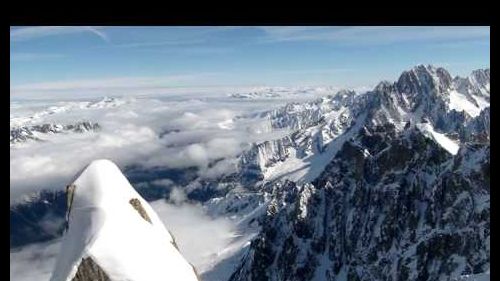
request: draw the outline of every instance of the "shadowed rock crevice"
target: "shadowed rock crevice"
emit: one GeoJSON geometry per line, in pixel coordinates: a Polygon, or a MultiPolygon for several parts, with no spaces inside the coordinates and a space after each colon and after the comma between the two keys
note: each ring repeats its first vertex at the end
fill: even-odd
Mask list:
{"type": "Polygon", "coordinates": [[[84,258],[81,262],[79,266],[76,274],[71,281],[109,281],[111,280],[105,272],[101,268],[98,264],[94,262],[92,258],[84,258]]]}
{"type": "Polygon", "coordinates": [[[142,206],[141,202],[136,198],[134,198],[129,201],[129,202],[133,207],[139,214],[143,219],[150,223],[151,223],[151,219],[149,217],[147,213],[142,206]]]}
{"type": "Polygon", "coordinates": [[[69,221],[69,216],[71,209],[73,201],[74,193],[76,186],[73,184],[71,184],[66,187],[67,205],[66,217],[66,221],[69,221]]]}

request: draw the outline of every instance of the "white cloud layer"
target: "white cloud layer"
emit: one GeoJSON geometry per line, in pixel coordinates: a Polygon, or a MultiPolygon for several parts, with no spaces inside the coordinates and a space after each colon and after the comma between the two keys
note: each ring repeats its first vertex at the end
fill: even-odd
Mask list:
{"type": "MultiPolygon", "coordinates": [[[[253,142],[276,138],[288,133],[286,130],[269,132],[269,120],[257,118],[234,118],[253,111],[273,108],[293,100],[288,96],[271,100],[249,102],[244,100],[230,98],[225,94],[198,96],[188,95],[117,99],[108,103],[92,103],[80,100],[60,102],[44,101],[11,103],[11,127],[49,123],[66,125],[86,120],[99,123],[101,130],[82,133],[43,134],[44,141],[29,141],[11,146],[10,163],[10,176],[11,204],[26,195],[44,189],[62,190],[79,170],[93,160],[99,158],[107,158],[117,163],[122,169],[131,165],[138,165],[145,168],[158,167],[178,168],[197,167],[199,175],[210,178],[217,177],[225,173],[236,171],[237,156],[253,142]]],[[[315,95],[302,95],[294,98],[302,99],[313,98],[315,95]]]]}
{"type": "MultiPolygon", "coordinates": [[[[57,81],[16,85],[11,85],[10,91],[11,97],[32,98],[46,98],[49,96],[54,98],[69,97],[93,97],[109,95],[142,95],[154,93],[169,92],[180,92],[175,88],[185,87],[196,81],[207,80],[218,75],[217,73],[199,73],[195,74],[184,74],[164,76],[148,76],[112,77],[96,79],[57,81]]],[[[35,59],[38,55],[22,55],[17,59],[35,59]]],[[[191,88],[190,92],[196,92],[197,88],[191,88]]]]}
{"type": "Polygon", "coordinates": [[[11,250],[10,257],[10,280],[19,281],[48,281],[54,268],[56,259],[61,245],[60,240],[56,240],[50,242],[33,244],[14,251],[11,250]]]}
{"type": "Polygon", "coordinates": [[[98,37],[104,41],[109,42],[109,38],[99,27],[83,26],[41,26],[37,27],[29,27],[11,28],[10,33],[10,41],[25,41],[43,37],[54,36],[76,33],[89,33],[94,35],[98,37]]]}
{"type": "Polygon", "coordinates": [[[200,274],[210,269],[218,256],[236,236],[236,227],[232,221],[226,218],[212,218],[205,214],[204,210],[200,205],[184,203],[179,205],[168,204],[162,201],[156,201],[151,204],[160,217],[165,225],[172,233],[181,252],[186,259],[193,264],[200,274]]]}

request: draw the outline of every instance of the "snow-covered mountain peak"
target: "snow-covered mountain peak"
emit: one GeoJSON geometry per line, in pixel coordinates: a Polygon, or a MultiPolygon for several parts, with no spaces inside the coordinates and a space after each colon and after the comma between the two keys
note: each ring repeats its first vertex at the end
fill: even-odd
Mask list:
{"type": "Polygon", "coordinates": [[[307,182],[319,173],[310,171],[320,171],[333,156],[345,140],[356,134],[358,129],[364,126],[382,126],[392,124],[398,132],[406,130],[407,125],[417,126],[420,132],[452,154],[456,154],[461,144],[472,139],[481,140],[489,140],[489,102],[477,96],[463,93],[455,89],[454,81],[447,70],[429,65],[419,65],[404,72],[397,82],[382,81],[371,91],[358,95],[354,91],[342,90],[334,95],[330,95],[308,103],[290,103],[280,108],[262,113],[261,116],[269,119],[271,129],[289,128],[293,133],[283,138],[267,141],[253,145],[251,149],[242,154],[242,171],[253,179],[275,180],[285,174],[288,179],[307,182]]]}
{"type": "Polygon", "coordinates": [[[401,74],[396,84],[399,91],[408,95],[409,96],[414,96],[423,93],[427,93],[429,94],[434,93],[438,94],[446,91],[452,86],[452,76],[443,68],[437,68],[431,65],[418,65],[411,69],[412,70],[405,71],[401,74]]]}
{"type": "Polygon", "coordinates": [[[465,78],[459,77],[454,78],[454,85],[456,90],[462,94],[482,98],[489,102],[490,90],[490,69],[478,69],[473,71],[469,76],[465,78]]]}
{"type": "Polygon", "coordinates": [[[86,280],[139,280],[198,280],[195,270],[183,257],[178,251],[174,240],[153,209],[133,188],[117,166],[109,160],[96,160],[87,166],[67,189],[68,213],[68,228],[63,241],[54,272],[51,281],[86,280]]]}
{"type": "Polygon", "coordinates": [[[128,188],[130,185],[125,177],[114,163],[105,159],[93,160],[83,171],[74,182],[73,185],[79,187],[74,190],[72,207],[79,208],[84,208],[93,206],[106,207],[107,202],[103,202],[103,200],[112,200],[116,199],[116,196],[124,196],[131,195],[128,188]]]}
{"type": "Polygon", "coordinates": [[[352,95],[356,95],[356,92],[352,90],[346,89],[341,89],[332,97],[337,98],[342,99],[340,98],[345,98],[352,95]]]}
{"type": "Polygon", "coordinates": [[[394,84],[386,80],[383,80],[385,81],[381,81],[376,87],[375,85],[374,91],[379,92],[383,92],[390,91],[392,89],[393,85],[394,84]]]}
{"type": "MultiPolygon", "coordinates": [[[[235,237],[227,248],[212,255],[214,262],[200,264],[191,258],[204,279],[222,281],[232,274],[231,281],[280,280],[463,280],[455,277],[489,273],[489,144],[490,136],[489,69],[476,70],[466,77],[452,78],[445,69],[428,65],[419,65],[402,73],[398,81],[382,81],[368,92],[321,90],[305,88],[266,88],[251,90],[245,98],[259,99],[276,98],[272,107],[252,109],[228,120],[235,126],[224,128],[226,134],[239,127],[261,135],[250,139],[236,159],[228,158],[211,162],[208,169],[228,160],[235,166],[214,177],[189,169],[164,170],[133,166],[125,175],[138,183],[138,190],[148,201],[175,195],[172,186],[184,193],[188,199],[200,201],[210,217],[226,216],[236,223],[235,237]],[[310,100],[303,97],[310,93],[319,94],[310,100]]],[[[68,189],[70,196],[69,227],[59,261],[56,280],[74,280],[81,266],[90,274],[105,274],[109,279],[98,277],[90,280],[154,280],[144,270],[167,279],[171,264],[182,264],[183,272],[193,272],[173,246],[174,240],[147,203],[136,193],[118,167],[108,160],[96,160],[86,167],[68,189]]],[[[31,241],[43,241],[58,237],[64,228],[65,196],[61,190],[58,194],[40,193],[24,201],[24,205],[11,209],[11,245],[24,245],[31,241]],[[54,230],[41,235],[22,235],[45,231],[48,221],[54,230]],[[36,224],[24,218],[33,216],[36,224]]],[[[19,132],[19,139],[35,137],[50,141],[75,131],[65,131],[66,122],[43,123],[39,119],[36,124],[26,123],[19,132]]],[[[105,99],[81,105],[82,110],[96,112],[120,100],[105,99]]],[[[102,122],[95,134],[109,133],[108,122],[102,122]]],[[[231,96],[231,104],[251,104],[231,96]]],[[[210,232],[192,229],[195,238],[210,232]]],[[[260,100],[254,104],[271,104],[271,100],[260,100]]],[[[112,109],[117,115],[127,107],[112,109]]],[[[164,224],[175,230],[168,218],[164,224]]],[[[175,233],[179,238],[192,237],[175,233]]]]}
{"type": "Polygon", "coordinates": [[[490,83],[490,69],[488,68],[486,69],[479,69],[472,71],[471,75],[470,76],[477,82],[482,85],[485,85],[490,83]]]}

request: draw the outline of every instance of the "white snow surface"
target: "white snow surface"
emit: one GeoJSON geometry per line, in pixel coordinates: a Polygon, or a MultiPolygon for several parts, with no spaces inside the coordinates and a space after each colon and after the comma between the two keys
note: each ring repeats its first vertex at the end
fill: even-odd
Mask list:
{"type": "Polygon", "coordinates": [[[285,161],[279,162],[273,166],[267,167],[264,171],[265,180],[270,181],[282,179],[288,179],[300,183],[306,183],[315,179],[323,170],[326,164],[330,162],[345,142],[355,135],[364,123],[367,114],[362,114],[356,121],[354,125],[346,130],[342,129],[338,136],[335,137],[325,144],[326,148],[322,153],[308,155],[307,157],[303,158],[296,157],[296,150],[290,147],[290,156],[285,161]]]}
{"type": "Polygon", "coordinates": [[[460,147],[457,143],[449,138],[444,134],[436,132],[432,126],[428,123],[417,124],[418,129],[420,130],[426,135],[437,142],[438,144],[450,153],[454,155],[456,155],[460,147]]]}
{"type": "Polygon", "coordinates": [[[133,188],[115,164],[108,160],[95,160],[87,167],[74,182],[75,187],[74,196],[69,218],[69,228],[61,245],[61,249],[51,281],[62,281],[71,280],[76,273],[79,264],[82,258],[91,257],[107,274],[111,280],[149,281],[162,280],[198,280],[192,267],[182,256],[174,246],[172,237],[152,208],[133,188]],[[151,223],[142,218],[128,201],[134,198],[138,199],[151,220],[151,223]]]}
{"type": "Polygon", "coordinates": [[[477,106],[473,103],[467,99],[465,95],[456,91],[450,91],[449,94],[450,101],[449,104],[450,109],[454,109],[458,111],[464,111],[472,117],[478,116],[483,108],[489,106],[489,103],[483,99],[479,97],[475,97],[474,99],[478,104],[480,106],[477,106]]]}

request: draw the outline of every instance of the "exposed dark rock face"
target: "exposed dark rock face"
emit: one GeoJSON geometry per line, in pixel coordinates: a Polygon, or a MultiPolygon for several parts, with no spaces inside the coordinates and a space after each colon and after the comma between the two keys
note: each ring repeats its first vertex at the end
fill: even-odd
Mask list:
{"type": "MultiPolygon", "coordinates": [[[[421,65],[403,73],[397,82],[381,82],[372,91],[362,94],[346,91],[303,104],[293,103],[275,110],[258,113],[259,117],[268,118],[270,130],[287,129],[291,133],[275,139],[252,144],[239,158],[237,172],[209,180],[198,177],[196,168],[177,169],[131,167],[126,173],[146,201],[167,197],[174,185],[183,187],[189,199],[210,204],[211,198],[225,196],[230,190],[244,190],[240,193],[229,194],[226,205],[216,207],[220,214],[228,215],[256,207],[261,200],[269,204],[265,214],[255,219],[262,227],[262,231],[252,243],[230,281],[257,280],[283,281],[290,280],[392,280],[454,280],[463,274],[474,274],[489,270],[490,236],[489,172],[490,108],[483,105],[489,103],[489,70],[480,70],[465,78],[453,77],[444,69],[421,65]],[[296,158],[306,162],[319,158],[322,162],[314,167],[320,175],[300,184],[292,181],[268,180],[266,172],[291,158],[296,158]],[[478,100],[484,102],[477,114],[450,108],[450,97],[455,91],[478,108],[478,100]],[[459,153],[448,152],[420,126],[424,124],[460,145],[459,153]],[[239,200],[244,193],[256,194],[255,201],[239,200]],[[173,184],[154,183],[154,179],[170,179],[173,184]],[[336,141],[335,154],[324,154],[336,141]]],[[[41,207],[42,214],[49,212],[41,207]]],[[[37,224],[42,220],[36,215],[37,224]]]]}
{"type": "Polygon", "coordinates": [[[469,94],[475,95],[479,95],[483,97],[488,101],[490,100],[489,93],[490,95],[489,83],[490,85],[490,69],[477,69],[479,70],[474,70],[470,76],[465,78],[458,77],[454,78],[454,83],[458,91],[469,94]]]}
{"type": "Polygon", "coordinates": [[[82,132],[98,130],[100,129],[100,125],[98,123],[94,123],[87,121],[83,121],[85,122],[80,122],[73,124],[71,124],[64,126],[64,130],[74,131],[75,132],[82,133],[82,132]]]}
{"type": "Polygon", "coordinates": [[[490,106],[481,111],[480,115],[468,122],[466,126],[466,130],[464,130],[464,138],[473,141],[485,143],[489,143],[490,137],[490,106]]]}
{"type": "Polygon", "coordinates": [[[261,234],[252,244],[240,267],[230,280],[311,280],[315,277],[321,280],[368,280],[442,280],[462,274],[479,273],[489,269],[489,144],[467,145],[454,157],[416,130],[410,128],[397,135],[391,127],[379,128],[371,129],[365,128],[357,138],[345,143],[341,150],[317,180],[311,184],[299,186],[292,182],[275,186],[261,234]]]}
{"type": "Polygon", "coordinates": [[[66,219],[67,222],[69,219],[69,217],[71,210],[74,197],[74,193],[76,186],[77,185],[71,184],[66,187],[67,206],[66,219]]]}
{"type": "Polygon", "coordinates": [[[130,199],[129,202],[132,206],[139,214],[143,219],[150,223],[151,223],[151,220],[147,213],[142,206],[141,202],[136,198],[132,198],[134,199],[130,199]]]}
{"type": "Polygon", "coordinates": [[[103,269],[89,257],[83,259],[78,267],[76,275],[72,279],[72,281],[110,281],[110,279],[103,269]]]}
{"type": "Polygon", "coordinates": [[[475,105],[474,95],[489,99],[489,80],[485,79],[487,71],[473,74],[464,81],[453,79],[445,70],[428,66],[419,66],[403,73],[396,83],[382,82],[373,91],[358,97],[351,107],[352,112],[367,112],[364,126],[354,138],[346,142],[323,172],[312,184],[298,185],[292,182],[274,185],[270,192],[271,201],[258,238],[254,240],[240,265],[231,277],[231,281],[256,280],[449,280],[464,274],[477,274],[489,270],[490,237],[489,178],[489,108],[484,109],[478,117],[471,117],[467,112],[448,109],[449,91],[456,89],[475,105]],[[453,156],[414,127],[416,123],[425,123],[462,144],[457,156],[453,156]],[[394,126],[406,118],[405,128],[394,126]],[[468,83],[465,88],[459,83],[468,83]]]}

